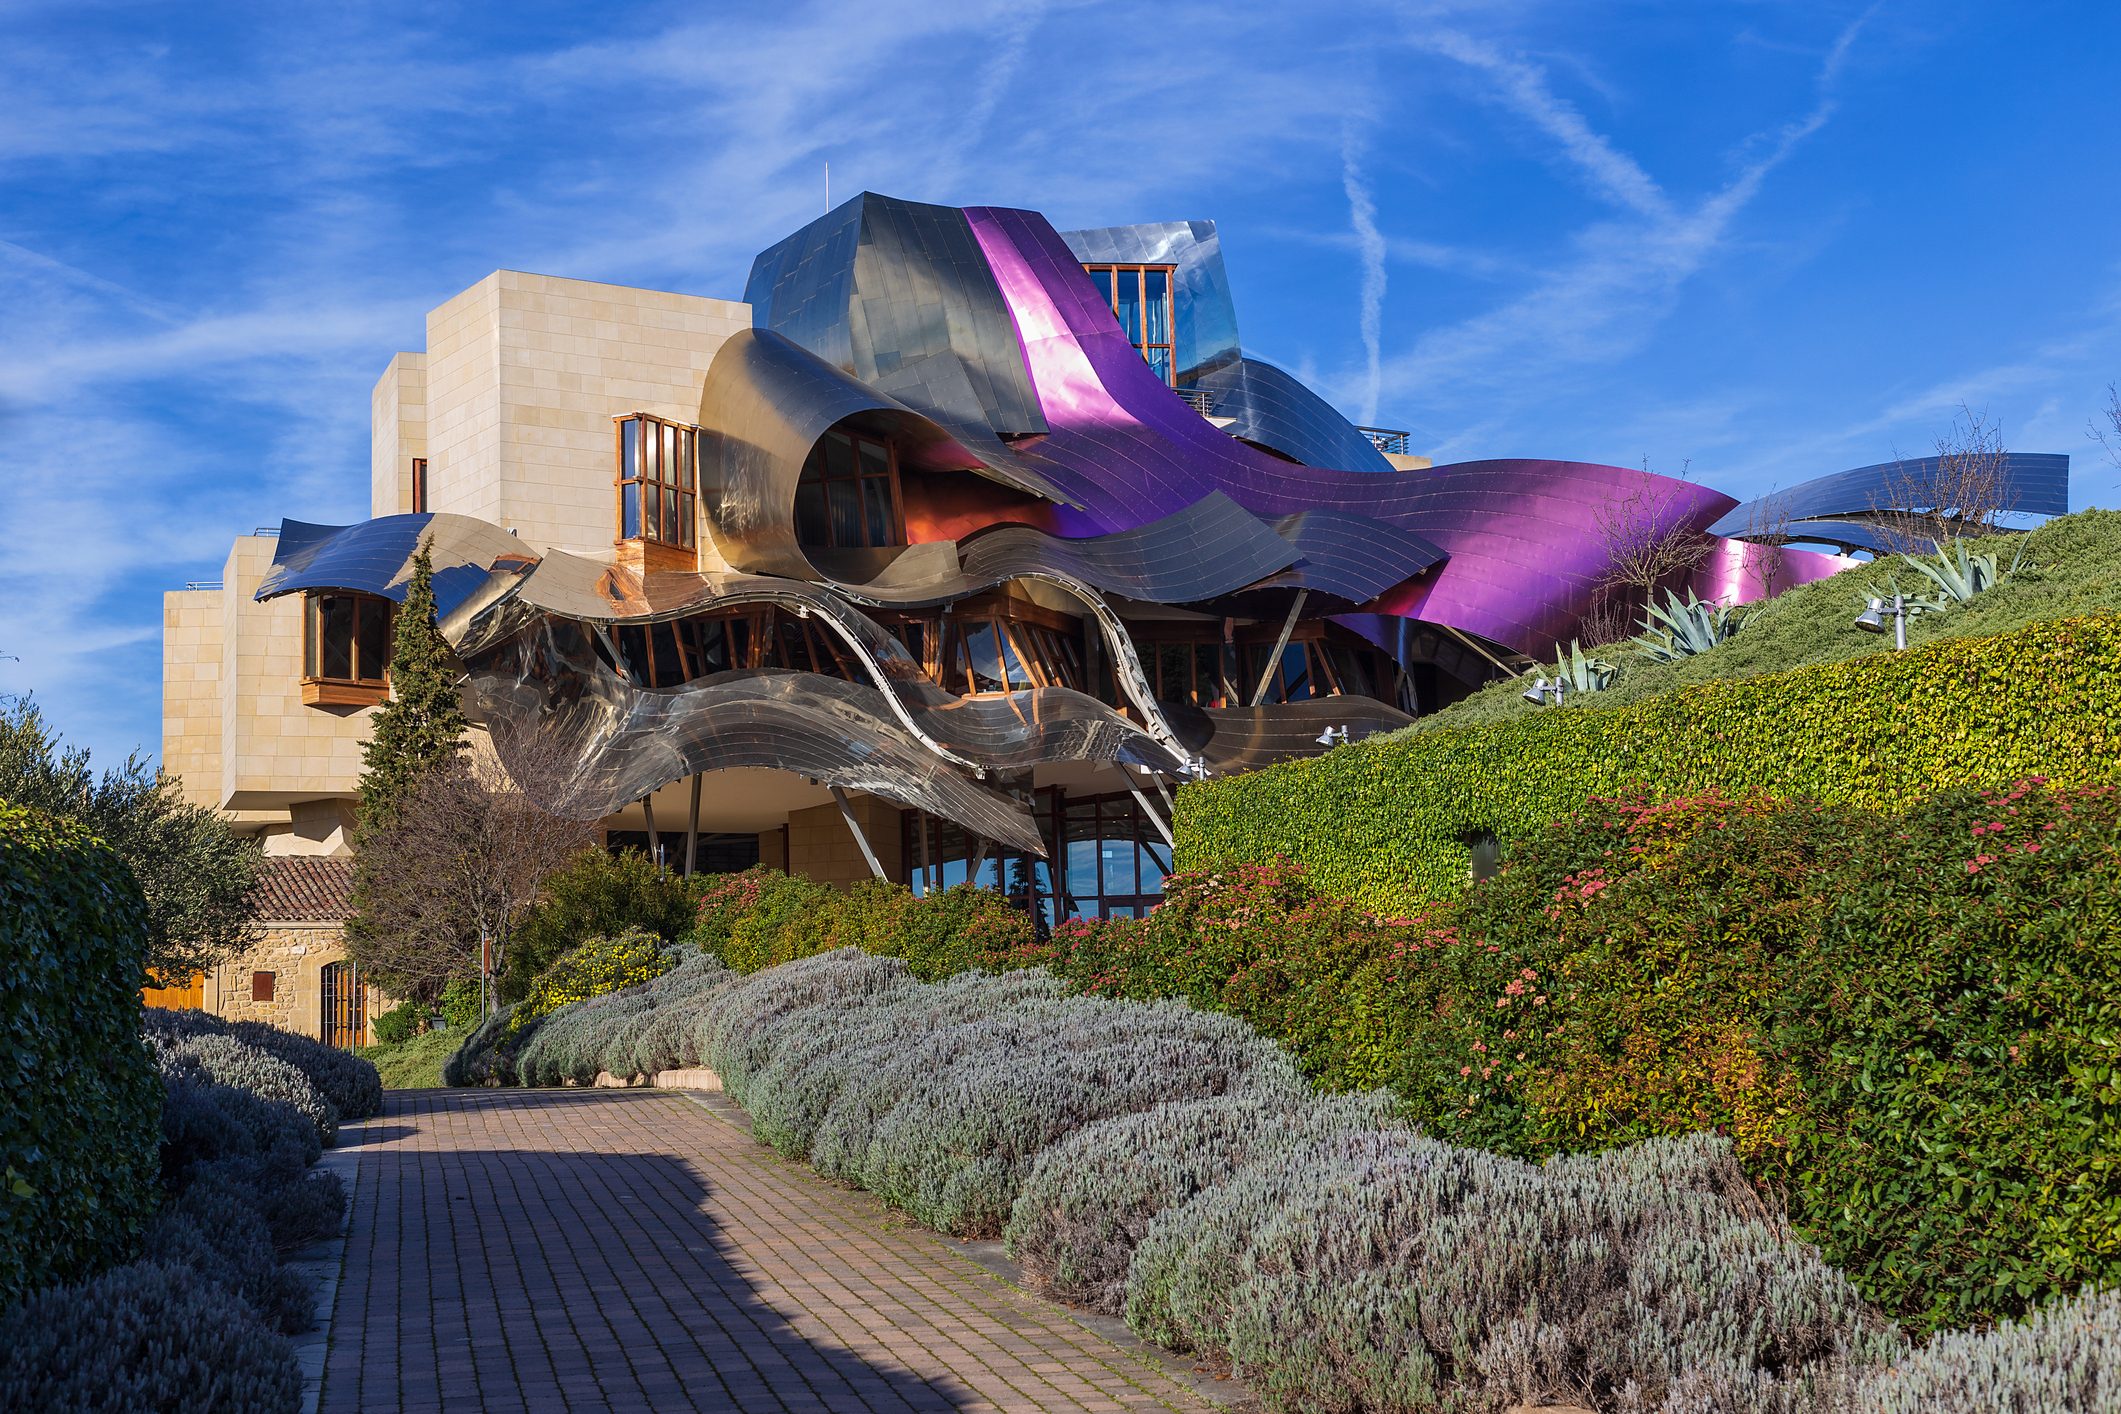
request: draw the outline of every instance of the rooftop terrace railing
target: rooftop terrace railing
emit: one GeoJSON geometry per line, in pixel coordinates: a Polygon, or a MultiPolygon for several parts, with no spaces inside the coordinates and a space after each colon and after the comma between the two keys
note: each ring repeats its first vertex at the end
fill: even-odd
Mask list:
{"type": "Polygon", "coordinates": [[[1410,431],[1364,426],[1359,426],[1358,430],[1368,438],[1379,452],[1391,455],[1411,455],[1409,445],[1410,431]]]}

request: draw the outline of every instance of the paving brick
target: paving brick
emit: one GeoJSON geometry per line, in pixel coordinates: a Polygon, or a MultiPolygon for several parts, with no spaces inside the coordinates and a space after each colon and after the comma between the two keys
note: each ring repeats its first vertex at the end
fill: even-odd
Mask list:
{"type": "Polygon", "coordinates": [[[680,1095],[642,1090],[394,1092],[382,1117],[342,1128],[341,1144],[361,1149],[349,1239],[324,1376],[320,1410],[415,1414],[441,1408],[510,1411],[758,1410],[835,1414],[959,1410],[1206,1410],[1216,1407],[1166,1373],[1073,1321],[1065,1310],[1020,1292],[866,1195],[836,1187],[756,1143],[738,1123],[680,1095]]]}

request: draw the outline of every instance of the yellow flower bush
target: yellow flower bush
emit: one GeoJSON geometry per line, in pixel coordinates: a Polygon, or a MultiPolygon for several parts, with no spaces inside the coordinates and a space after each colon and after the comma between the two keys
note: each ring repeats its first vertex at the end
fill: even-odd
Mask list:
{"type": "Polygon", "coordinates": [[[611,937],[590,939],[564,954],[532,982],[526,995],[509,1016],[508,1033],[514,1036],[539,1019],[567,1005],[653,980],[669,970],[676,958],[660,936],[634,928],[611,937]]]}

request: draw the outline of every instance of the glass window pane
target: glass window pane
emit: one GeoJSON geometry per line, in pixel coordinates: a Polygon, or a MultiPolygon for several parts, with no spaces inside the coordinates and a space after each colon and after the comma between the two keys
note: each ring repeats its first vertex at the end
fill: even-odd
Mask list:
{"type": "Polygon", "coordinates": [[[1135,865],[1136,850],[1131,838],[1109,836],[1100,841],[1100,849],[1106,894],[1129,895],[1138,892],[1135,865]]]}
{"type": "Polygon", "coordinates": [[[1148,347],[1143,349],[1144,358],[1159,379],[1167,385],[1172,383],[1172,365],[1171,352],[1168,348],[1156,347],[1148,347]]]}
{"type": "Polygon", "coordinates": [[[830,543],[825,511],[825,500],[823,485],[815,480],[805,480],[798,484],[795,510],[798,541],[803,544],[823,546],[830,543]]]}
{"type": "Polygon", "coordinates": [[[677,480],[678,454],[677,427],[666,423],[662,428],[663,453],[662,458],[662,478],[673,483],[677,480]]]}
{"type": "Polygon", "coordinates": [[[1281,673],[1283,685],[1282,702],[1308,700],[1313,694],[1304,644],[1291,643],[1285,648],[1281,660],[1281,673]]]}
{"type": "Polygon", "coordinates": [[[646,479],[657,480],[661,478],[661,440],[657,424],[647,423],[644,427],[644,466],[643,473],[646,479]]]}
{"type": "Polygon", "coordinates": [[[681,493],[679,499],[680,535],[679,544],[687,548],[693,548],[695,541],[695,496],[681,493]]]}
{"type": "Polygon", "coordinates": [[[359,601],[360,617],[356,645],[355,669],[361,680],[376,681],[383,677],[388,654],[389,601],[371,598],[359,601]]]}
{"type": "Polygon", "coordinates": [[[682,488],[689,491],[694,488],[695,475],[697,460],[697,433],[688,429],[681,432],[680,443],[680,462],[679,483],[682,488]]]}
{"type": "Polygon", "coordinates": [[[621,423],[622,455],[622,478],[635,479],[639,474],[640,450],[640,422],[636,419],[628,419],[621,423]]]}
{"type": "Polygon", "coordinates": [[[661,539],[671,543],[679,543],[682,533],[678,516],[678,494],[674,487],[664,486],[661,495],[663,511],[661,526],[661,539]]]}
{"type": "Polygon", "coordinates": [[[864,476],[889,476],[890,460],[888,450],[884,444],[864,439],[857,442],[860,470],[864,476]]]}
{"type": "Polygon", "coordinates": [[[628,483],[622,487],[622,537],[629,539],[636,538],[641,534],[639,503],[639,484],[628,483]]]}
{"type": "Polygon", "coordinates": [[[825,474],[830,478],[851,477],[854,473],[855,462],[852,439],[845,433],[828,432],[823,440],[825,474]]]}
{"type": "Polygon", "coordinates": [[[1113,273],[1110,267],[1093,269],[1090,273],[1108,309],[1112,308],[1113,296],[1113,273]]]}
{"type": "Polygon", "coordinates": [[[321,637],[321,599],[316,595],[312,594],[305,597],[304,614],[304,676],[313,678],[320,675],[321,637]]]}
{"type": "Polygon", "coordinates": [[[325,598],[322,605],[322,663],[321,676],[334,679],[350,679],[352,675],[352,659],[355,630],[356,603],[350,596],[333,595],[325,598]]]}
{"type": "Polygon", "coordinates": [[[855,482],[851,480],[835,480],[825,483],[832,535],[829,544],[842,547],[857,546],[864,543],[860,495],[855,482]]]}
{"type": "Polygon", "coordinates": [[[1117,284],[1117,311],[1120,324],[1129,341],[1138,345],[1142,342],[1142,325],[1139,270],[1124,270],[1119,273],[1117,284]]]}
{"type": "Polygon", "coordinates": [[[1169,272],[1160,269],[1144,271],[1144,344],[1171,344],[1169,318],[1169,272]]]}
{"type": "Polygon", "coordinates": [[[886,479],[864,478],[861,483],[866,515],[866,544],[880,546],[893,543],[896,538],[893,533],[889,483],[886,479]]]}
{"type": "Polygon", "coordinates": [[[995,625],[989,620],[966,620],[959,623],[961,652],[973,676],[974,691],[983,692],[1003,691],[1006,686],[1002,678],[1002,659],[995,625]]]}

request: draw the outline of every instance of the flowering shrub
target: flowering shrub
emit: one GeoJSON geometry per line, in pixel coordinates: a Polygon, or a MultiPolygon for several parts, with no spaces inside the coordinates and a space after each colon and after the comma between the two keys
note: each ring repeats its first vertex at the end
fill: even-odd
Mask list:
{"type": "Polygon", "coordinates": [[[1460,942],[1433,953],[1434,1002],[1415,1015],[1395,1082],[1419,1120],[1444,1137],[1530,1156],[1709,1128],[1726,1134],[1752,1173],[1788,1192],[1793,1217],[1871,1297],[1919,1328],[2010,1314],[2085,1284],[2121,1280],[2121,1195],[2113,1168],[2121,1116],[2121,798],[2103,786],[2060,791],[2031,780],[2000,791],[1950,791],[1901,814],[1718,798],[1605,802],[1550,829],[1454,913],[1460,942]]]}
{"type": "Polygon", "coordinates": [[[1285,862],[1178,873],[1166,878],[1163,900],[1144,920],[1069,920],[1055,928],[1048,942],[1019,949],[1011,961],[1043,965],[1093,995],[1146,998],[1171,996],[1237,1016],[1287,1047],[1308,1074],[1334,1088],[1370,1088],[1389,1080],[1404,1048],[1412,1015],[1425,1005],[1432,978],[1423,962],[1430,952],[1457,940],[1448,927],[1429,918],[1379,918],[1343,901],[1318,897],[1301,870],[1285,862]]]}
{"type": "Polygon", "coordinates": [[[673,966],[675,955],[658,935],[634,928],[611,937],[593,938],[564,954],[530,984],[521,1000],[516,1003],[503,1030],[511,1037],[518,1036],[541,1019],[562,1007],[654,979],[673,966]]]}

